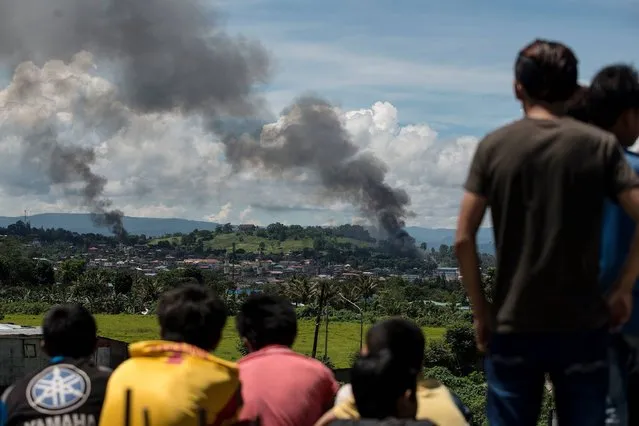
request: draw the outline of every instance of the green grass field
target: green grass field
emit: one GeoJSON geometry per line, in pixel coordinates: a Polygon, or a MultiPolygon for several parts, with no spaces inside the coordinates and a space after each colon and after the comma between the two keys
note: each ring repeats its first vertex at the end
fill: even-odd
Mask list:
{"type": "MultiPolygon", "coordinates": [[[[158,327],[156,318],[152,316],[130,315],[96,315],[100,335],[106,337],[129,342],[158,338],[158,327]]],[[[359,340],[360,328],[358,323],[349,323],[336,322],[329,323],[328,342],[328,354],[337,368],[344,368],[349,366],[351,355],[359,349],[359,340]]],[[[223,339],[215,353],[223,358],[235,360],[241,357],[236,348],[238,338],[235,329],[234,318],[229,318],[224,333],[223,339]]],[[[312,349],[314,328],[314,321],[300,320],[297,340],[294,349],[301,353],[310,354],[312,349]]],[[[17,324],[34,326],[41,325],[41,316],[19,315],[6,315],[2,322],[8,322],[17,324]]],[[[443,338],[445,328],[423,328],[427,340],[443,338]]],[[[324,354],[325,328],[322,324],[318,346],[318,357],[324,354]]],[[[369,325],[365,325],[364,333],[369,325]]]]}
{"type": "MultiPolygon", "coordinates": [[[[204,242],[204,248],[232,250],[232,243],[236,243],[236,250],[242,249],[248,252],[259,252],[260,243],[264,242],[264,253],[275,253],[301,250],[305,248],[313,248],[313,239],[290,240],[286,240],[282,242],[245,234],[232,233],[230,234],[223,234],[217,235],[214,239],[204,242]]],[[[355,239],[340,237],[336,237],[328,240],[338,243],[349,243],[355,246],[366,247],[369,243],[355,239]]],[[[151,245],[156,244],[161,241],[167,241],[171,243],[179,243],[182,237],[168,237],[156,239],[150,242],[151,245]]]]}

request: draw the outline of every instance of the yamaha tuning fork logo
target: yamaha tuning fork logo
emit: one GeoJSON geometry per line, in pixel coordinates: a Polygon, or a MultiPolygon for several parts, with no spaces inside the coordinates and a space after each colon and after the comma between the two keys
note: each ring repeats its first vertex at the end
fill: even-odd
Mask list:
{"type": "Polygon", "coordinates": [[[26,397],[29,404],[32,408],[41,413],[51,415],[63,414],[74,410],[83,405],[89,397],[91,390],[91,381],[85,372],[72,365],[66,364],[59,364],[50,366],[31,379],[26,389],[26,397]]]}

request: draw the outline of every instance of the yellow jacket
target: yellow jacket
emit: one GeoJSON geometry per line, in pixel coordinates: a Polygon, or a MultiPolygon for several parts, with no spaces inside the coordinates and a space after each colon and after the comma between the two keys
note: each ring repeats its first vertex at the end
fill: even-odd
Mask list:
{"type": "Polygon", "coordinates": [[[203,408],[206,412],[207,425],[223,426],[233,424],[242,406],[238,368],[235,363],[223,360],[191,345],[166,341],[146,341],[129,345],[130,358],[118,367],[111,376],[107,386],[106,396],[100,418],[100,426],[124,425],[127,389],[131,389],[130,404],[130,426],[143,426],[145,408],[152,426],[196,426],[203,408]]]}
{"type": "MultiPolygon", "coordinates": [[[[455,400],[452,393],[442,384],[434,380],[428,380],[418,384],[417,389],[417,420],[428,420],[438,425],[455,426],[467,426],[469,423],[468,418],[470,414],[465,407],[455,400]]],[[[352,393],[348,400],[335,406],[331,411],[336,418],[342,420],[355,420],[360,418],[359,414],[356,407],[352,393]]]]}

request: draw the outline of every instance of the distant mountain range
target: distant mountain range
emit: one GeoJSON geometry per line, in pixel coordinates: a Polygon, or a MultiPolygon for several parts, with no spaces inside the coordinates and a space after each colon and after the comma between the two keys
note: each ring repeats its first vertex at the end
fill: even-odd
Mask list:
{"type": "MultiPolygon", "coordinates": [[[[214,230],[218,225],[218,223],[174,218],[160,218],[124,217],[124,225],[129,233],[140,235],[142,234],[153,237],[176,233],[189,233],[195,229],[204,230],[214,230]]],[[[46,213],[27,217],[32,226],[39,228],[60,228],[79,233],[94,233],[108,235],[109,231],[105,228],[96,227],[92,222],[89,214],[46,213]]],[[[441,244],[452,245],[454,241],[455,229],[412,227],[407,227],[406,230],[420,243],[425,242],[430,247],[438,249],[441,244]]],[[[494,253],[494,249],[492,229],[483,227],[478,234],[478,243],[481,252],[494,253]]],[[[5,227],[25,219],[22,217],[6,217],[0,216],[0,227],[5,227]]]]}

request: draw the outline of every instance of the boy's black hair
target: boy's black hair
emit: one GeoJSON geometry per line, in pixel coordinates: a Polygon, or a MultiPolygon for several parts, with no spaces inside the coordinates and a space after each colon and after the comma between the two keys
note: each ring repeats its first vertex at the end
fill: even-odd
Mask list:
{"type": "Polygon", "coordinates": [[[388,319],[377,323],[368,330],[366,337],[366,343],[369,354],[374,354],[386,350],[390,351],[394,358],[399,359],[408,364],[411,368],[421,370],[423,364],[423,360],[425,348],[425,339],[422,330],[414,323],[406,319],[397,317],[388,319]]]}
{"type": "Polygon", "coordinates": [[[227,312],[223,303],[211,289],[198,284],[190,284],[167,291],[161,296],[158,304],[157,313],[160,325],[162,338],[170,341],[187,343],[208,351],[214,350],[220,341],[223,329],[227,319],[227,312]]]}
{"type": "Polygon", "coordinates": [[[418,371],[395,357],[388,349],[373,354],[361,355],[356,359],[351,371],[351,384],[356,406],[361,418],[368,419],[384,419],[390,417],[398,417],[397,408],[397,402],[409,390],[415,398],[418,371]]]}
{"type": "Polygon", "coordinates": [[[44,317],[42,326],[43,332],[44,348],[48,355],[52,357],[60,356],[72,358],[76,359],[89,357],[94,353],[97,341],[97,328],[95,320],[91,313],[80,304],[63,304],[51,308],[44,317]]]}
{"type": "Polygon", "coordinates": [[[530,101],[549,104],[566,101],[571,98],[578,88],[578,59],[572,50],[564,44],[554,41],[537,39],[523,48],[519,53],[515,65],[515,78],[525,91],[530,101]]]}
{"type": "Polygon", "coordinates": [[[612,128],[623,113],[631,109],[639,109],[639,75],[636,69],[629,65],[621,64],[614,64],[606,67],[599,71],[595,76],[588,91],[588,95],[587,99],[590,122],[595,125],[604,129],[608,129],[612,128]]]}
{"type": "Polygon", "coordinates": [[[236,318],[236,325],[239,335],[244,338],[250,343],[253,350],[258,350],[269,345],[280,345],[291,347],[297,335],[297,322],[295,310],[288,299],[277,296],[265,294],[253,294],[243,303],[236,318]]]}

